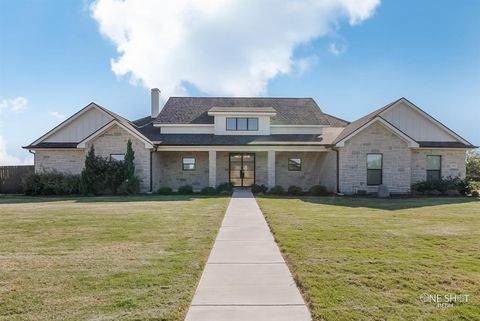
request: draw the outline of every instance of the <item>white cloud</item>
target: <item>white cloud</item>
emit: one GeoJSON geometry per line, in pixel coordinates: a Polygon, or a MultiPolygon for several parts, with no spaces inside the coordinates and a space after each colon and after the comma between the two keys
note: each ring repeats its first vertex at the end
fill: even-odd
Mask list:
{"type": "Polygon", "coordinates": [[[300,75],[304,73],[314,66],[318,61],[318,56],[314,55],[310,56],[297,59],[294,64],[296,69],[300,75]]]}
{"type": "Polygon", "coordinates": [[[28,101],[25,97],[19,96],[18,97],[11,99],[4,99],[0,101],[0,112],[3,110],[7,109],[15,112],[19,112],[25,109],[26,109],[27,105],[28,105],[28,101]]]}
{"type": "Polygon", "coordinates": [[[65,115],[60,113],[56,111],[49,111],[49,114],[55,118],[60,119],[64,119],[66,116],[65,115]]]}
{"type": "Polygon", "coordinates": [[[328,33],[346,17],[352,26],[370,18],[381,0],[304,0],[292,1],[270,0],[183,0],[170,1],[142,0],[96,0],[91,7],[92,16],[98,22],[101,33],[116,45],[119,56],[111,60],[113,72],[118,76],[130,75],[131,81],[148,87],[159,87],[166,96],[186,93],[182,84],[189,83],[205,93],[231,95],[253,95],[264,94],[268,81],[278,75],[292,72],[295,66],[303,64],[293,57],[294,49],[328,33]]]}
{"type": "Polygon", "coordinates": [[[0,135],[0,166],[5,165],[32,165],[33,163],[33,155],[26,156],[26,157],[22,159],[16,156],[12,155],[7,152],[6,142],[2,135],[1,137],[0,135]]]}
{"type": "Polygon", "coordinates": [[[346,51],[347,47],[345,44],[339,44],[335,43],[331,42],[333,43],[329,43],[328,47],[328,51],[333,54],[333,55],[338,56],[342,54],[346,51]]]}

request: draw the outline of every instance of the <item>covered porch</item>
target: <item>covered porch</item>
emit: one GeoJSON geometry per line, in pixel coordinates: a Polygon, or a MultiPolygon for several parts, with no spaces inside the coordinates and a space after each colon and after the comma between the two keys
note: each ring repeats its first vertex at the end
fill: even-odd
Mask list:
{"type": "Polygon", "coordinates": [[[254,184],[266,186],[270,188],[277,185],[287,188],[292,185],[298,186],[307,191],[311,186],[320,184],[325,186],[332,191],[336,190],[336,152],[323,146],[159,146],[156,151],[152,153],[152,191],[156,191],[160,187],[169,187],[176,191],[181,185],[190,185],[197,191],[207,186],[215,187],[222,183],[229,182],[238,187],[248,187],[254,184]]]}

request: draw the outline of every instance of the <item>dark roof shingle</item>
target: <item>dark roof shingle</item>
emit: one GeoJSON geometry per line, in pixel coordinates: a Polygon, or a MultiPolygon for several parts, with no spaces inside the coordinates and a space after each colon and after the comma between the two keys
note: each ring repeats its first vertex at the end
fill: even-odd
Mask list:
{"type": "Polygon", "coordinates": [[[208,111],[214,107],[222,107],[222,110],[228,108],[253,108],[257,111],[263,109],[270,111],[272,107],[278,113],[271,118],[271,124],[276,125],[330,125],[329,117],[324,114],[316,103],[312,98],[262,98],[254,97],[250,98],[218,97],[170,97],[160,113],[155,122],[161,124],[214,124],[214,116],[208,116],[208,111]]]}

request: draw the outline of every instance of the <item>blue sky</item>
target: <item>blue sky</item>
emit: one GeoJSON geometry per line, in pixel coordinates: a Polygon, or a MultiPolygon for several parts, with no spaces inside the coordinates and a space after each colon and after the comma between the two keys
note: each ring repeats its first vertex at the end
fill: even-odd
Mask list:
{"type": "MultiPolygon", "coordinates": [[[[277,72],[263,79],[250,92],[271,96],[313,97],[324,111],[348,120],[353,120],[403,95],[476,145],[480,143],[480,1],[473,0],[451,1],[402,1],[382,1],[363,21],[352,25],[347,21],[352,17],[339,15],[328,22],[334,27],[319,29],[308,39],[292,45],[292,64],[286,69],[280,58],[277,72]]],[[[0,158],[22,162],[30,154],[19,147],[29,143],[78,110],[93,101],[131,120],[142,117],[149,113],[149,82],[168,83],[168,79],[180,79],[187,71],[180,75],[157,64],[153,71],[138,71],[136,83],[128,76],[121,76],[119,71],[113,72],[111,61],[119,58],[118,44],[112,37],[112,31],[100,33],[99,24],[108,20],[110,12],[94,18],[88,1],[0,1],[0,144],[0,158]],[[12,100],[23,96],[29,102],[18,107],[12,100]]],[[[181,82],[183,95],[210,95],[243,92],[237,89],[225,88],[214,82],[216,76],[197,70],[201,74],[181,82]]],[[[203,64],[202,58],[182,57],[193,64],[203,64]]],[[[232,72],[226,76],[234,79],[239,72],[232,67],[232,72]]],[[[221,67],[230,70],[229,65],[236,62],[226,60],[221,67]]],[[[167,93],[178,94],[178,90],[172,87],[167,93]]],[[[143,67],[136,63],[131,69],[138,70],[143,67]]],[[[149,42],[146,35],[141,41],[149,42]]],[[[223,45],[217,41],[219,48],[223,45]]]]}

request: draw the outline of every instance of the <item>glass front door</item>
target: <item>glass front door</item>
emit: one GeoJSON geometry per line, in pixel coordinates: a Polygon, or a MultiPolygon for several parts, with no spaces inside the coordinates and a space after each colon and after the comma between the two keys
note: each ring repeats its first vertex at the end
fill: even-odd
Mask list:
{"type": "Polygon", "coordinates": [[[234,186],[239,187],[248,187],[252,186],[255,182],[255,154],[251,153],[230,153],[230,171],[229,173],[230,177],[230,181],[234,186]]]}

